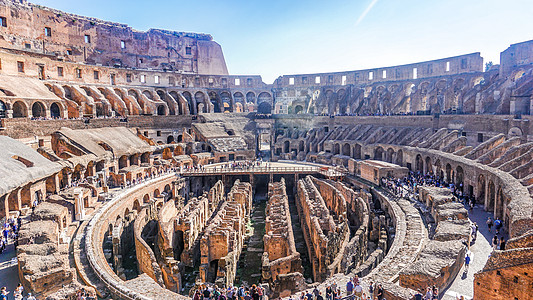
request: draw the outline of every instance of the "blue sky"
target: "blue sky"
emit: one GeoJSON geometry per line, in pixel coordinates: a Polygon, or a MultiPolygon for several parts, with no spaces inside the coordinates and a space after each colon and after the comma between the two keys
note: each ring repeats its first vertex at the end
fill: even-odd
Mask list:
{"type": "Polygon", "coordinates": [[[288,74],[327,72],[362,69],[403,64],[475,52],[480,52],[486,61],[499,62],[499,53],[507,48],[510,44],[533,39],[533,0],[380,0],[309,0],[305,1],[207,0],[174,1],[98,0],[29,0],[31,2],[74,13],[127,24],[138,30],[153,28],[208,33],[222,46],[230,74],[261,74],[265,83],[272,83],[279,75],[288,74]]]}

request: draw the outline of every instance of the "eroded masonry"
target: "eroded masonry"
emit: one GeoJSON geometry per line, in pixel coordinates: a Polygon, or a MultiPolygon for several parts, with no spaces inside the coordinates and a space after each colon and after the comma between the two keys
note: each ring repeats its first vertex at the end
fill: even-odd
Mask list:
{"type": "MultiPolygon", "coordinates": [[[[464,281],[464,295],[477,299],[530,299],[533,291],[533,40],[514,44],[501,53],[501,63],[483,71],[483,57],[475,53],[398,66],[330,73],[282,75],[272,84],[265,84],[259,75],[229,75],[222,51],[211,35],[151,29],[143,33],[121,24],[71,14],[19,0],[0,0],[0,216],[6,223],[21,221],[16,250],[17,267],[0,274],[19,278],[25,289],[41,298],[62,299],[72,297],[82,288],[103,298],[128,299],[187,299],[205,286],[220,287],[262,285],[270,297],[286,297],[315,287],[324,293],[326,286],[335,283],[340,287],[357,274],[366,289],[371,280],[382,285],[386,299],[408,299],[417,290],[436,285],[445,300],[464,270],[463,262],[473,241],[471,215],[462,202],[465,197],[477,203],[476,209],[502,222],[500,237],[508,239],[505,249],[488,250],[487,261],[464,281]],[[416,177],[425,179],[412,186],[406,183],[416,177]]],[[[493,239],[478,232],[477,239],[493,239]]]]}

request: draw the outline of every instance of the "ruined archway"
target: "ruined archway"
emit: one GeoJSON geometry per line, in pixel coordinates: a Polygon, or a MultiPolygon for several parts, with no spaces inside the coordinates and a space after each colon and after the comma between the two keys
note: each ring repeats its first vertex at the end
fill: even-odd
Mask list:
{"type": "Polygon", "coordinates": [[[351,156],[351,151],[350,151],[351,149],[350,144],[346,143],[342,146],[342,155],[349,156],[351,156]]]}
{"type": "Polygon", "coordinates": [[[393,163],[394,154],[394,150],[392,148],[388,148],[387,150],[386,157],[386,161],[390,163],[393,163]]]}
{"type": "Polygon", "coordinates": [[[477,185],[477,200],[482,201],[485,203],[484,201],[485,199],[485,193],[486,183],[485,178],[483,174],[481,174],[478,176],[477,185]]]}
{"type": "Polygon", "coordinates": [[[403,164],[403,152],[401,149],[397,151],[396,156],[396,164],[400,166],[404,165],[403,164]]]}
{"type": "Polygon", "coordinates": [[[428,174],[433,174],[433,168],[431,159],[428,155],[428,157],[426,157],[425,162],[425,172],[428,174]]]}
{"type": "Polygon", "coordinates": [[[463,168],[460,166],[459,165],[456,169],[456,173],[455,175],[456,179],[456,183],[457,187],[460,191],[463,191],[464,173],[463,168]]]}
{"type": "Polygon", "coordinates": [[[5,103],[4,102],[0,100],[0,118],[5,118],[6,116],[7,107],[5,103]]]}
{"type": "Polygon", "coordinates": [[[164,105],[159,105],[157,108],[157,115],[162,116],[166,115],[166,109],[164,105]]]}
{"type": "Polygon", "coordinates": [[[421,172],[423,172],[423,163],[422,156],[419,154],[418,154],[415,159],[415,170],[421,172]]]}
{"type": "Polygon", "coordinates": [[[374,152],[374,159],[377,160],[383,160],[384,149],[380,146],[378,148],[377,146],[374,152]]]}
{"type": "Polygon", "coordinates": [[[32,108],[32,117],[37,118],[47,117],[46,116],[46,109],[43,103],[38,101],[37,101],[33,103],[32,108]]]}
{"type": "Polygon", "coordinates": [[[340,154],[340,144],[336,143],[335,145],[334,143],[333,154],[338,155],[336,154],[340,154]]]}
{"type": "Polygon", "coordinates": [[[21,101],[17,101],[13,104],[12,108],[13,112],[13,118],[18,118],[27,117],[28,111],[27,107],[25,103],[21,101]]]}
{"type": "Polygon", "coordinates": [[[355,144],[353,148],[352,155],[353,158],[356,159],[361,159],[361,145],[357,144],[355,144]]]}
{"type": "Polygon", "coordinates": [[[50,116],[53,118],[60,118],[61,116],[61,110],[59,106],[56,102],[55,102],[51,104],[50,109],[50,116]]]}

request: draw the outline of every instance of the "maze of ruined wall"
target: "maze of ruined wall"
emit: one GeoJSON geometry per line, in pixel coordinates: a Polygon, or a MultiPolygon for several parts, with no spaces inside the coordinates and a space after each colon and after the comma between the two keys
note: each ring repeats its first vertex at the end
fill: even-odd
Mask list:
{"type": "Polygon", "coordinates": [[[250,184],[238,181],[237,179],[227,197],[227,201],[223,202],[219,209],[206,228],[200,241],[200,254],[201,252],[199,279],[203,282],[214,281],[218,286],[225,287],[232,285],[236,275],[236,270],[238,261],[243,245],[247,222],[250,214],[252,197],[252,189],[250,184]]]}
{"type": "MultiPolygon", "coordinates": [[[[288,198],[286,192],[285,180],[282,178],[280,182],[273,182],[269,183],[268,201],[266,209],[265,234],[263,238],[265,247],[262,258],[262,279],[269,282],[271,286],[275,280],[279,282],[279,275],[292,273],[293,281],[298,281],[303,279],[303,270],[299,253],[296,249],[292,224],[289,208],[288,198]]],[[[278,293],[283,291],[275,290],[278,293]]],[[[273,285],[275,287],[279,287],[279,285],[273,285]]]]}

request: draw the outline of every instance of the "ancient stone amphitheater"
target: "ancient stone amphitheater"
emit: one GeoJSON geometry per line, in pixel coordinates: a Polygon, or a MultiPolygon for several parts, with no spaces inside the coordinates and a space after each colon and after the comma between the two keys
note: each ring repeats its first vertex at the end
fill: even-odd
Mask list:
{"type": "Polygon", "coordinates": [[[344,290],[348,278],[359,276],[366,291],[371,281],[382,285],[386,299],[409,299],[418,290],[435,285],[444,299],[455,299],[453,292],[477,299],[533,299],[533,65],[533,41],[514,44],[501,53],[501,63],[485,71],[479,52],[406,65],[343,72],[281,76],[272,84],[264,84],[260,76],[229,75],[220,46],[209,35],[152,29],[142,33],[122,24],[71,14],[19,0],[0,0],[0,217],[6,222],[21,217],[16,250],[1,255],[16,255],[16,266],[0,270],[1,281],[18,277],[25,289],[43,299],[73,299],[80,288],[106,299],[185,299],[204,284],[222,287],[262,284],[270,297],[282,297],[335,283],[344,290]],[[476,243],[471,250],[471,221],[477,215],[502,220],[502,236],[508,239],[505,249],[491,251],[492,235],[483,233],[486,217],[481,221],[476,243]],[[405,196],[390,188],[382,178],[403,178],[409,174],[429,175],[454,189],[421,184],[405,196]],[[462,274],[466,251],[476,252],[477,271],[462,274]],[[470,213],[457,198],[476,199],[476,209],[470,213]]]}

